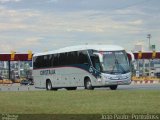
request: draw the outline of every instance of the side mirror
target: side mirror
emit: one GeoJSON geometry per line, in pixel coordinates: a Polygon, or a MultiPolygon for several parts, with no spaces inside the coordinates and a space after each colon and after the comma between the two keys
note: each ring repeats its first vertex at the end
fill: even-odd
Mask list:
{"type": "Polygon", "coordinates": [[[133,53],[131,52],[127,52],[127,55],[128,59],[131,63],[135,61],[135,58],[133,53]]]}

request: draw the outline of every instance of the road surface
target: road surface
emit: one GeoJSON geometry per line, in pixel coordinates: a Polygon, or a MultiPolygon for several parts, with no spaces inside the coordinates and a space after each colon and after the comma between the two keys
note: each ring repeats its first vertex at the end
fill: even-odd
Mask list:
{"type": "MultiPolygon", "coordinates": [[[[160,90],[160,83],[156,84],[136,84],[126,85],[122,85],[118,86],[117,90],[160,90]]],[[[29,86],[27,85],[14,84],[10,85],[4,85],[0,84],[0,91],[35,91],[46,90],[44,89],[38,89],[34,87],[34,85],[29,86]]],[[[95,88],[95,90],[109,90],[109,88],[95,88]]],[[[85,88],[81,87],[78,87],[78,90],[82,90],[85,88]]],[[[65,89],[60,89],[63,90],[65,89]]]]}

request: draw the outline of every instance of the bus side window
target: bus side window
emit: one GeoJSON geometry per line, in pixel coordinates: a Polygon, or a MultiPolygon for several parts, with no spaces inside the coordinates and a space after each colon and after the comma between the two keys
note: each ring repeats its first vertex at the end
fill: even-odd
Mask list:
{"type": "Polygon", "coordinates": [[[86,51],[79,51],[78,53],[79,59],[79,63],[82,64],[89,66],[90,65],[89,62],[88,56],[86,51]]]}

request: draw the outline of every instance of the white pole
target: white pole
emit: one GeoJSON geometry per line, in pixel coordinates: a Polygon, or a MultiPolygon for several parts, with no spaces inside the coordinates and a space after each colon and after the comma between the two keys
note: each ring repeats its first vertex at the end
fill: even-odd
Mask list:
{"type": "Polygon", "coordinates": [[[18,61],[18,74],[20,77],[20,61],[18,61]]]}

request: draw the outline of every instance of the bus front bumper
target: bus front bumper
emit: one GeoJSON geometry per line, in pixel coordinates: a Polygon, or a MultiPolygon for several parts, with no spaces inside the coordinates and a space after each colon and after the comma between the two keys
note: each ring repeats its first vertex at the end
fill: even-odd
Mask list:
{"type": "Polygon", "coordinates": [[[101,74],[101,79],[103,84],[106,85],[127,85],[131,84],[131,73],[129,72],[130,73],[122,74],[113,75],[109,74],[101,74]]]}
{"type": "Polygon", "coordinates": [[[131,84],[131,80],[115,80],[117,81],[113,80],[109,80],[111,81],[105,81],[105,85],[127,85],[131,84]]]}

